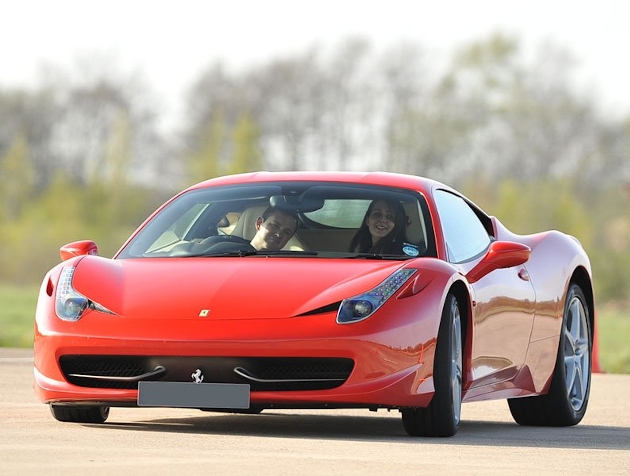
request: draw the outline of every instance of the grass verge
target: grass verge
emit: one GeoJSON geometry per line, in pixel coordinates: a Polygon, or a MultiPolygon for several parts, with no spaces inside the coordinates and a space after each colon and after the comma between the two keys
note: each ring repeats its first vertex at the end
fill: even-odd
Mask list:
{"type": "Polygon", "coordinates": [[[598,322],[597,327],[599,335],[598,343],[599,345],[599,359],[602,369],[607,373],[626,374],[630,374],[630,346],[627,344],[630,339],[630,302],[624,305],[614,304],[601,305],[597,311],[598,322]]]}
{"type": "Polygon", "coordinates": [[[32,346],[35,311],[39,288],[34,286],[20,286],[0,285],[0,347],[28,347],[32,346]]]}

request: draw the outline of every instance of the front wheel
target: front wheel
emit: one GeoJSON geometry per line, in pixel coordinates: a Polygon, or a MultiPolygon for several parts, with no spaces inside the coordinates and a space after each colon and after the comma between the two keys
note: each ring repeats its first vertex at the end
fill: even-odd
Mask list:
{"type": "Polygon", "coordinates": [[[428,407],[424,408],[410,408],[401,410],[403,425],[407,433],[411,436],[421,436],[444,437],[453,436],[458,430],[460,421],[462,392],[462,344],[461,315],[459,305],[454,295],[448,294],[444,308],[438,334],[433,376],[435,389],[434,395],[428,407]]]}
{"type": "Polygon", "coordinates": [[[55,419],[63,422],[86,423],[103,423],[108,418],[109,412],[109,407],[99,406],[78,406],[50,404],[50,410],[55,419]]]}
{"type": "Polygon", "coordinates": [[[570,426],[578,424],[585,414],[589,397],[591,377],[591,362],[592,342],[590,328],[589,312],[583,292],[577,284],[570,284],[564,309],[563,321],[556,362],[549,391],[545,395],[507,400],[514,420],[521,425],[538,426],[570,426]]]}

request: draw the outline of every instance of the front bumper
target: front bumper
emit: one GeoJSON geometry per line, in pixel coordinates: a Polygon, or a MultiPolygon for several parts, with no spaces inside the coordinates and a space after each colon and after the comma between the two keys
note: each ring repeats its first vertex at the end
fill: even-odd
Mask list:
{"type": "MultiPolygon", "coordinates": [[[[181,339],[186,332],[180,327],[173,339],[104,337],[53,333],[37,329],[35,343],[34,388],[39,399],[44,403],[101,404],[109,406],[127,406],[137,404],[139,381],[162,381],[193,382],[198,371],[206,383],[245,383],[251,385],[251,404],[265,407],[288,408],[329,407],[425,407],[430,401],[434,392],[432,375],[435,338],[410,346],[405,344],[406,331],[397,329],[358,335],[322,335],[298,339],[296,328],[273,339],[256,334],[255,328],[245,337],[242,329],[247,327],[240,321],[234,338],[214,340],[181,339]]],[[[350,326],[336,326],[347,333],[350,326]]],[[[304,320],[298,326],[306,325],[304,320]]]]}

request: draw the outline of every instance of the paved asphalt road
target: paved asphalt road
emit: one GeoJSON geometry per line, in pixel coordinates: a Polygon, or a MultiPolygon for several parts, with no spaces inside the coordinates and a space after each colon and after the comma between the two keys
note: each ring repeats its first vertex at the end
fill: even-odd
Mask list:
{"type": "Polygon", "coordinates": [[[574,475],[630,474],[630,375],[594,374],[589,410],[581,424],[571,428],[522,428],[513,422],[505,401],[464,404],[460,432],[454,438],[438,439],[413,438],[406,436],[398,412],[354,410],[308,411],[265,411],[259,415],[236,415],[176,409],[132,408],[112,408],[107,424],[97,425],[60,423],[53,419],[47,407],[36,400],[32,388],[32,354],[30,350],[0,348],[0,475],[161,475],[236,475],[416,475],[429,474],[452,475],[574,475]]]}

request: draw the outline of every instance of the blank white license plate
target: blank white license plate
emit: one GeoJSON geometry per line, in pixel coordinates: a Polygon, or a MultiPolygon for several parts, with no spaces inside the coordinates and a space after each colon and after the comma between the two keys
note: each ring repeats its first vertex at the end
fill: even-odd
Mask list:
{"type": "Polygon", "coordinates": [[[197,408],[236,409],[248,409],[250,405],[250,385],[244,384],[203,383],[179,382],[139,382],[137,402],[139,406],[166,407],[197,408]]]}

